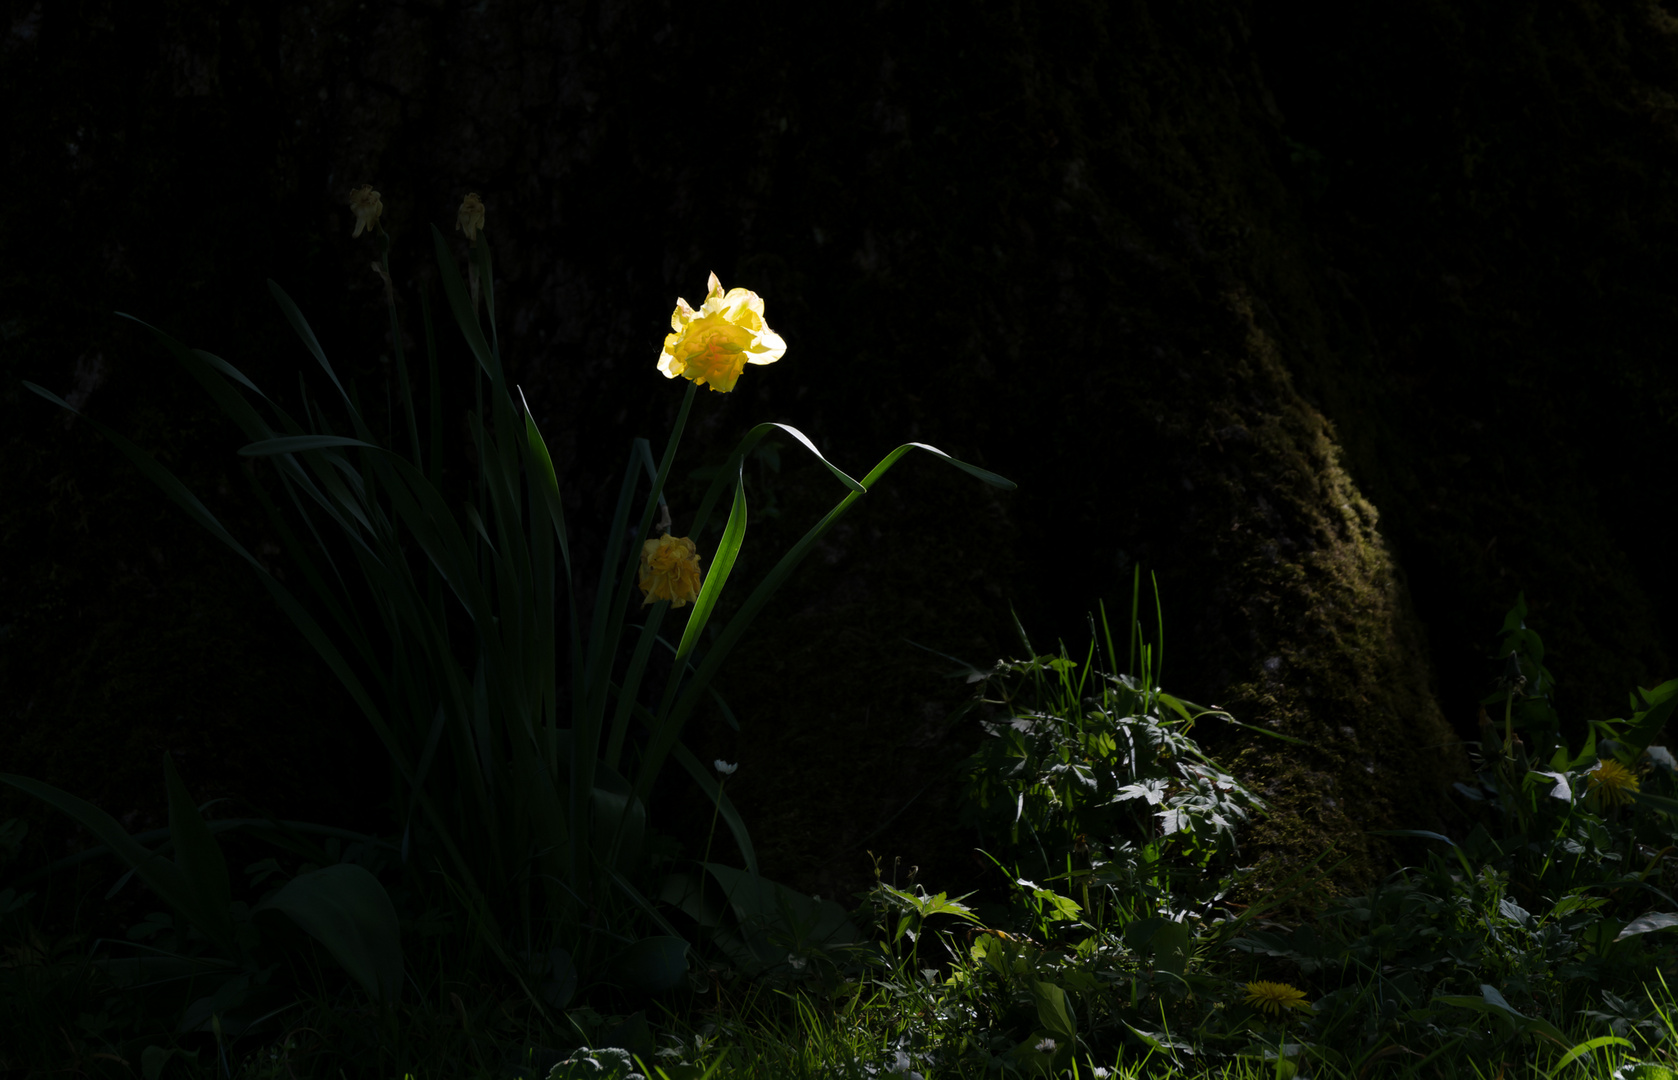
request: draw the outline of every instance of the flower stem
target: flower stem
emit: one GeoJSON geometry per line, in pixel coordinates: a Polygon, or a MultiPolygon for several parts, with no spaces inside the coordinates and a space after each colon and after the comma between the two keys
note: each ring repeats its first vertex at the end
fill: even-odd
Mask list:
{"type": "Polygon", "coordinates": [[[709,873],[705,866],[708,862],[715,831],[715,825],[720,812],[720,803],[727,777],[719,777],[716,796],[713,806],[713,817],[708,834],[704,855],[701,860],[699,889],[700,911],[702,916],[704,909],[704,895],[706,878],[709,873]]]}

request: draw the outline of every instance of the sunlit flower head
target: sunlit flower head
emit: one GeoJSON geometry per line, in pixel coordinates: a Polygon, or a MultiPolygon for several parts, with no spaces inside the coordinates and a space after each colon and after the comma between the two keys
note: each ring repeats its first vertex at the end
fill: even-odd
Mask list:
{"type": "Polygon", "coordinates": [[[1613,807],[1630,804],[1631,794],[1640,791],[1639,781],[1632,771],[1614,759],[1604,759],[1587,774],[1588,798],[1593,805],[1613,807]]]}
{"type": "Polygon", "coordinates": [[[697,311],[680,297],[671,319],[672,331],[666,338],[657,367],[669,378],[683,376],[698,384],[709,384],[713,391],[731,393],[746,364],[763,365],[776,362],[786,352],[785,340],[768,328],[764,320],[764,300],[751,291],[737,287],[724,292],[714,272],[709,277],[707,298],[697,311]]]}
{"type": "Polygon", "coordinates": [[[696,599],[701,585],[701,575],[696,545],[691,539],[674,537],[667,534],[643,543],[638,585],[645,594],[643,605],[665,600],[679,608],[696,599]]]}
{"type": "Polygon", "coordinates": [[[1044,1053],[1053,1053],[1057,1048],[1057,1043],[1053,1038],[1045,1037],[1035,1045],[1035,1049],[1044,1053]]]}
{"type": "Polygon", "coordinates": [[[352,238],[357,238],[365,231],[369,231],[377,224],[382,213],[382,204],[379,193],[368,184],[352,191],[349,198],[349,205],[356,218],[356,223],[352,238]]]}
{"type": "Polygon", "coordinates": [[[484,204],[476,193],[468,193],[462,201],[457,214],[457,230],[464,232],[469,242],[474,242],[478,233],[484,227],[485,213],[484,204]]]}
{"type": "Polygon", "coordinates": [[[1310,1003],[1306,1001],[1304,992],[1284,983],[1259,981],[1246,983],[1246,1004],[1262,1012],[1278,1015],[1285,1009],[1310,1009],[1310,1003]]]}

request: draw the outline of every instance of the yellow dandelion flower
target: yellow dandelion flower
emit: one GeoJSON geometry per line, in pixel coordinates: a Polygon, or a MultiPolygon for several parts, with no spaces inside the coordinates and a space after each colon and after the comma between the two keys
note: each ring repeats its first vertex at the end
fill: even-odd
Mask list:
{"type": "Polygon", "coordinates": [[[1593,805],[1613,807],[1630,804],[1630,794],[1640,790],[1639,781],[1633,772],[1616,760],[1604,759],[1587,774],[1588,799],[1593,805]]]}
{"type": "Polygon", "coordinates": [[[666,534],[643,544],[638,583],[645,595],[643,605],[665,600],[679,608],[696,599],[701,585],[701,575],[696,546],[691,539],[673,537],[666,534]]]}
{"type": "Polygon", "coordinates": [[[462,201],[457,214],[457,231],[463,231],[470,242],[475,242],[477,233],[483,229],[485,216],[485,207],[477,193],[468,193],[462,201]]]}
{"type": "Polygon", "coordinates": [[[382,212],[380,193],[372,189],[370,185],[365,185],[351,192],[349,199],[349,205],[356,218],[356,226],[351,238],[357,238],[365,231],[370,231],[377,223],[382,212]]]}
{"type": "Polygon", "coordinates": [[[1306,1001],[1304,992],[1284,983],[1258,981],[1245,984],[1246,995],[1245,1003],[1257,1010],[1279,1016],[1284,1008],[1310,1010],[1310,1003],[1306,1001]]]}
{"type": "Polygon", "coordinates": [[[746,364],[763,365],[776,362],[786,351],[786,342],[765,325],[763,299],[750,291],[739,287],[724,292],[714,272],[709,277],[707,298],[697,311],[680,297],[671,319],[672,333],[666,337],[657,368],[669,378],[683,376],[698,384],[709,384],[713,391],[731,393],[746,364]]]}

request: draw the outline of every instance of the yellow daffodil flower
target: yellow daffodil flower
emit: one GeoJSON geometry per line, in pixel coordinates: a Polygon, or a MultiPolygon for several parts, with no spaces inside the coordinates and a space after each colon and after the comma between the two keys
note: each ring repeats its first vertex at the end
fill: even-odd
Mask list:
{"type": "Polygon", "coordinates": [[[1639,781],[1633,772],[1616,760],[1604,759],[1587,774],[1588,799],[1593,805],[1613,807],[1631,804],[1631,794],[1640,790],[1639,781]]]}
{"type": "Polygon", "coordinates": [[[475,242],[477,233],[484,227],[485,207],[477,193],[468,193],[462,201],[457,214],[457,230],[464,232],[469,242],[475,242]]]}
{"type": "Polygon", "coordinates": [[[1304,993],[1288,984],[1264,981],[1246,983],[1245,988],[1246,992],[1245,1003],[1257,1010],[1279,1016],[1284,1009],[1310,1009],[1304,993]]]}
{"type": "Polygon", "coordinates": [[[786,351],[786,342],[765,325],[763,298],[739,286],[724,292],[714,272],[709,277],[707,298],[697,311],[680,297],[671,319],[672,333],[667,336],[657,367],[668,378],[682,376],[718,392],[731,392],[746,364],[763,365],[776,362],[786,351]]]}
{"type": "Polygon", "coordinates": [[[380,193],[372,189],[370,185],[365,185],[350,194],[349,205],[356,217],[356,226],[351,238],[357,238],[365,231],[370,231],[377,223],[382,212],[380,193]]]}
{"type": "Polygon", "coordinates": [[[665,600],[679,608],[696,599],[701,585],[701,575],[696,545],[690,538],[677,538],[666,534],[656,539],[644,542],[640,565],[638,585],[645,594],[643,605],[665,600]]]}

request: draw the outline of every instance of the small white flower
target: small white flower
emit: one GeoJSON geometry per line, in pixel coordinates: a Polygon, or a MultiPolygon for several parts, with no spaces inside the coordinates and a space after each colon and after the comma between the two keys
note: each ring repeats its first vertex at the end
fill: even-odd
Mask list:
{"type": "Polygon", "coordinates": [[[1105,1067],[1096,1067],[1092,1069],[1092,1074],[1095,1080],[1106,1080],[1110,1075],[1110,1070],[1105,1067]]]}
{"type": "Polygon", "coordinates": [[[788,953],[785,961],[795,970],[800,971],[806,967],[808,962],[807,958],[801,957],[793,953],[788,953]]]}
{"type": "Polygon", "coordinates": [[[1666,747],[1659,745],[1648,746],[1645,752],[1650,759],[1670,770],[1678,771],[1678,760],[1675,760],[1674,756],[1666,747]]]}
{"type": "Polygon", "coordinates": [[[1036,883],[1024,878],[1019,878],[1016,882],[1020,887],[1035,890],[1039,887],[1036,883]]]}
{"type": "Polygon", "coordinates": [[[721,759],[714,760],[714,767],[721,775],[726,776],[732,775],[737,771],[738,765],[726,762],[721,759]]]}
{"type": "Polygon", "coordinates": [[[1046,1038],[1036,1044],[1035,1049],[1044,1053],[1051,1053],[1057,1049],[1057,1042],[1052,1038],[1046,1038]]]}

